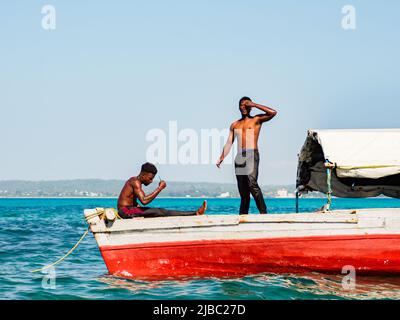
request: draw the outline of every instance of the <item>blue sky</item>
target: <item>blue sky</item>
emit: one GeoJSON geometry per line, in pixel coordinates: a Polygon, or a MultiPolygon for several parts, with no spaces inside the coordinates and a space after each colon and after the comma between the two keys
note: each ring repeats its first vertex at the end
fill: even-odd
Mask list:
{"type": "MultiPolygon", "coordinates": [[[[146,155],[146,150],[150,143],[145,141],[146,132],[154,128],[168,129],[168,121],[177,120],[179,129],[226,128],[238,117],[237,100],[244,95],[278,110],[278,116],[263,128],[260,143],[261,162],[260,179],[261,184],[295,183],[297,154],[309,128],[389,128],[399,126],[400,70],[399,56],[400,6],[399,1],[242,1],[234,0],[204,1],[17,1],[0,2],[0,138],[0,179],[44,180],[86,178],[123,179],[136,174],[146,155]],[[47,3],[56,8],[56,30],[46,31],[41,26],[41,9],[47,3]],[[342,7],[351,3],[356,9],[356,30],[341,29],[342,7]]],[[[162,179],[178,181],[235,182],[233,168],[227,165],[220,171],[211,165],[160,165],[162,179]]]]}

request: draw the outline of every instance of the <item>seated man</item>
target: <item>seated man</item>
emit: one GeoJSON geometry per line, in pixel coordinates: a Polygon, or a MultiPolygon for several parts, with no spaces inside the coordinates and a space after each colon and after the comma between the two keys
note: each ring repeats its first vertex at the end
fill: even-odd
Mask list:
{"type": "Polygon", "coordinates": [[[130,178],[125,184],[120,194],[118,201],[118,212],[121,218],[126,219],[130,219],[136,217],[152,217],[175,216],[182,216],[203,215],[207,208],[207,203],[205,200],[202,205],[197,211],[189,212],[168,210],[161,208],[140,207],[137,200],[139,200],[143,205],[147,205],[155,199],[162,190],[166,188],[166,184],[165,181],[160,181],[159,186],[154,192],[149,195],[145,195],[141,185],[149,186],[152,183],[154,178],[157,173],[157,168],[152,164],[146,163],[142,165],[140,174],[136,177],[130,178]]]}

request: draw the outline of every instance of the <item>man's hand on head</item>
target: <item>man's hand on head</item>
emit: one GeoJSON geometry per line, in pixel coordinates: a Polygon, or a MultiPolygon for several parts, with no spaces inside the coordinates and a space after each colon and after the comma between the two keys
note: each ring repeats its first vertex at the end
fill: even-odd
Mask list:
{"type": "Polygon", "coordinates": [[[250,100],[247,100],[243,101],[242,105],[249,108],[253,108],[255,104],[251,101],[250,100]]]}

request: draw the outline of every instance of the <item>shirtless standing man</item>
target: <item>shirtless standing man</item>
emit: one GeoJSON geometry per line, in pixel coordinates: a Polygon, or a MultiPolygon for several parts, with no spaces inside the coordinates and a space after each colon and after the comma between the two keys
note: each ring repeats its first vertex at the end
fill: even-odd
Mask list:
{"type": "Polygon", "coordinates": [[[152,217],[175,216],[182,216],[203,215],[207,208],[207,203],[205,200],[202,206],[197,211],[189,212],[168,210],[161,208],[140,207],[138,203],[138,199],[143,205],[147,205],[155,199],[166,186],[166,182],[161,180],[158,187],[154,192],[149,195],[145,195],[141,185],[149,186],[152,183],[157,172],[156,167],[152,164],[146,163],[142,165],[140,174],[136,177],[130,178],[125,184],[120,194],[118,201],[118,212],[121,218],[126,219],[130,219],[136,217],[152,217]]]}
{"type": "Polygon", "coordinates": [[[255,200],[258,209],[261,214],[267,214],[267,209],[262,192],[257,182],[258,178],[259,159],[258,142],[260,131],[263,123],[269,121],[277,114],[276,110],[253,102],[247,97],[242,97],[239,102],[239,109],[242,115],[241,119],[232,123],[228,140],[224,148],[221,156],[217,164],[218,168],[230,152],[235,139],[238,138],[238,153],[235,159],[235,170],[239,192],[241,197],[240,214],[248,214],[250,203],[250,193],[255,200]],[[254,116],[250,115],[252,108],[257,108],[265,113],[254,116]]]}

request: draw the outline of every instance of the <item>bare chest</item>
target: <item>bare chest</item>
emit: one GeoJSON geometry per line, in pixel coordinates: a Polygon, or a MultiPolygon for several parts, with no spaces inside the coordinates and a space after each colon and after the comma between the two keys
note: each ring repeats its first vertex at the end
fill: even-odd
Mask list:
{"type": "Polygon", "coordinates": [[[251,132],[257,134],[260,130],[260,125],[257,124],[252,121],[247,121],[249,122],[244,122],[240,123],[235,126],[234,130],[237,135],[245,135],[251,132]]]}

